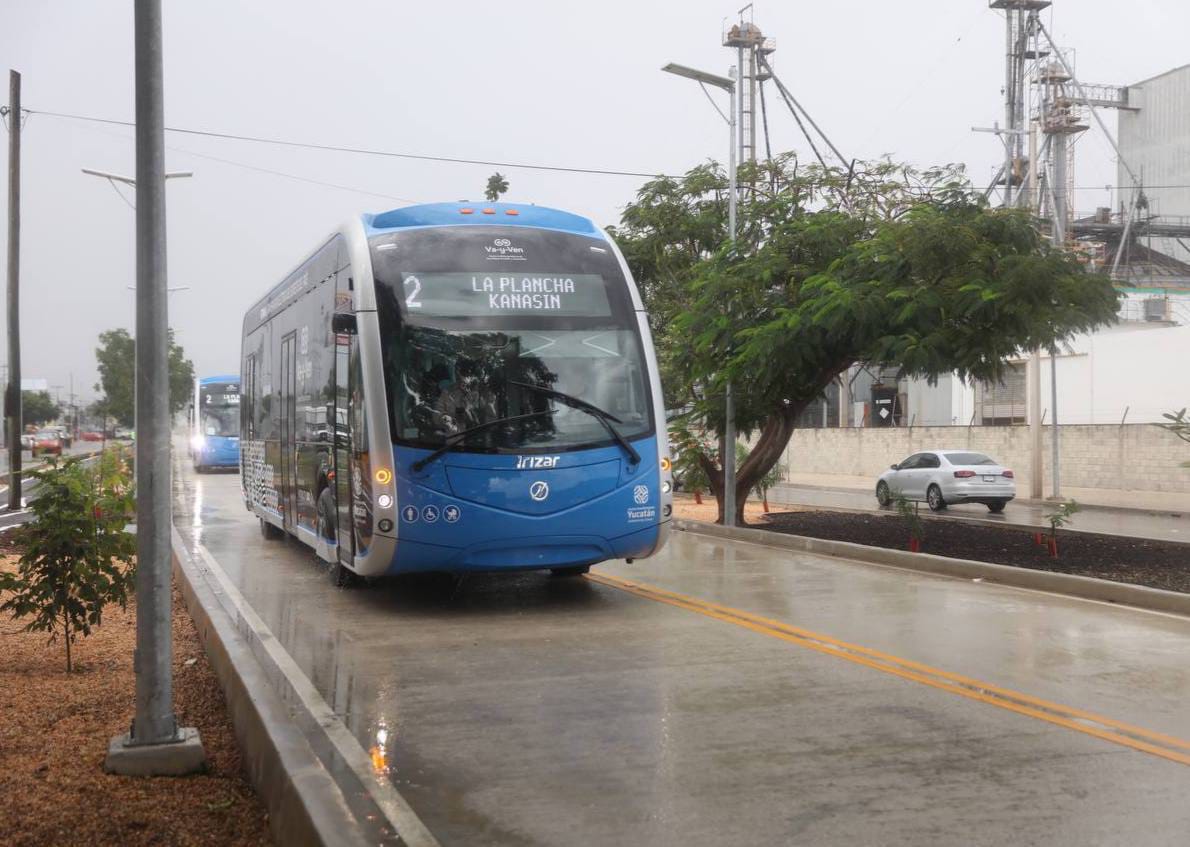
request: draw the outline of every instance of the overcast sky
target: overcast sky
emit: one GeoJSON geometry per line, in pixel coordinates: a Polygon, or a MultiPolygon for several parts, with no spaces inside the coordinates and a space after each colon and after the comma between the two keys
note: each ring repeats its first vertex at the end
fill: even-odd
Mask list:
{"type": "MultiPolygon", "coordinates": [[[[735,53],[720,46],[722,29],[739,5],[708,0],[604,0],[600,4],[456,0],[446,3],[285,0],[165,0],[166,125],[337,145],[467,158],[677,174],[709,157],[726,158],[726,128],[694,84],[658,71],[669,60],[725,74],[735,53]]],[[[169,170],[194,170],[194,179],[171,181],[168,192],[170,285],[191,287],[171,296],[171,321],[200,375],[238,371],[240,318],[247,307],[348,216],[420,202],[480,198],[492,167],[412,161],[167,134],[169,170]],[[328,187],[249,169],[260,168],[346,187],[328,187]]],[[[775,70],[847,157],[888,155],[920,165],[963,161],[977,182],[986,182],[1003,154],[996,138],[970,130],[1002,118],[1004,20],[982,0],[839,0],[817,3],[757,2],[754,21],[776,40],[775,70]]],[[[134,174],[133,130],[33,114],[24,134],[22,273],[23,371],[67,390],[70,374],[83,400],[95,397],[94,346],[101,330],[133,324],[134,213],[106,182],[79,173],[82,167],[134,174]]],[[[133,22],[131,1],[0,0],[0,66],[23,72],[26,108],[128,120],[133,116],[133,22]]],[[[1079,76],[1090,83],[1133,83],[1190,61],[1190,5],[1180,0],[1058,0],[1046,17],[1060,42],[1075,48],[1079,76]]],[[[502,168],[512,187],[504,199],[563,207],[612,224],[643,180],[502,168]]],[[[1075,160],[1076,210],[1105,204],[1117,171],[1108,146],[1096,130],[1079,140],[1075,160]]],[[[773,149],[809,152],[789,115],[769,97],[773,149]]]]}

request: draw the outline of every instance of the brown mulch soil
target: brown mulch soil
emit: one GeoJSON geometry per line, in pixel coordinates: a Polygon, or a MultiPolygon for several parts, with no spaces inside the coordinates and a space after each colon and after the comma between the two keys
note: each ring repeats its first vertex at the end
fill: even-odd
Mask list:
{"type": "MultiPolygon", "coordinates": [[[[271,843],[266,811],[242,773],[240,756],[221,691],[186,611],[175,591],[173,634],[175,708],[181,725],[198,727],[209,764],[205,774],[182,778],[135,778],[104,774],[102,765],[110,737],[127,731],[134,708],[133,648],[135,641],[135,608],[105,610],[102,626],[74,643],[75,672],[67,676],[62,641],[47,645],[45,633],[24,633],[22,623],[0,614],[0,845],[261,845],[271,843]]],[[[0,568],[14,568],[14,558],[0,558],[0,568]]]]}
{"type": "MultiPolygon", "coordinates": [[[[925,535],[920,552],[944,556],[1111,580],[1166,590],[1190,593],[1190,546],[1163,542],[1104,535],[1058,533],[1059,558],[1052,558],[1045,547],[1036,545],[1032,533],[1021,529],[982,526],[966,522],[925,519],[925,535]]],[[[907,549],[908,532],[902,520],[895,516],[871,515],[813,510],[769,513],[764,522],[753,527],[789,534],[849,542],[891,549],[907,549]]]]}

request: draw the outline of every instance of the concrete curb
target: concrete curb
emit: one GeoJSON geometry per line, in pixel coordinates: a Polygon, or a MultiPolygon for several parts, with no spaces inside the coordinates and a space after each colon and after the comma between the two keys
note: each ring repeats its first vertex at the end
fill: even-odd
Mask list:
{"type": "Polygon", "coordinates": [[[222,689],[248,775],[268,810],[272,835],[279,845],[365,845],[370,843],[349,809],[338,785],[326,770],[271,685],[269,679],[186,548],[175,527],[172,531],[172,562],[178,586],[222,689]]]}
{"type": "Polygon", "coordinates": [[[786,534],[760,529],[722,526],[700,521],[674,519],[674,527],[678,530],[767,546],[967,579],[981,579],[988,582],[1190,617],[1190,595],[1099,579],[939,556],[786,534]]]}

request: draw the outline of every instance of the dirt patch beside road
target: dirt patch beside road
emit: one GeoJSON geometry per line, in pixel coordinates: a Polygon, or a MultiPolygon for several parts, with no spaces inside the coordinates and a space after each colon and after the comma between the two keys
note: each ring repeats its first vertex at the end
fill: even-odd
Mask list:
{"type": "MultiPolygon", "coordinates": [[[[1058,533],[1059,558],[1052,558],[1045,547],[1035,545],[1033,533],[1026,530],[985,526],[962,521],[924,520],[925,535],[920,552],[944,556],[1097,578],[1190,594],[1190,546],[1116,536],[1058,533]]],[[[782,533],[896,549],[907,549],[908,531],[898,516],[807,510],[770,513],[754,527],[782,533]]]]}
{"type": "MultiPolygon", "coordinates": [[[[105,610],[103,623],[91,637],[74,642],[75,673],[66,675],[62,642],[47,646],[45,633],[23,633],[23,623],[0,614],[0,841],[5,845],[259,845],[271,843],[265,809],[243,775],[240,757],[220,687],[208,663],[189,616],[175,592],[173,636],[175,708],[181,725],[199,727],[208,760],[208,773],[184,778],[137,778],[106,775],[101,768],[110,737],[126,731],[134,710],[132,659],[135,636],[135,608],[105,610]]],[[[13,558],[3,558],[0,568],[13,568],[13,558]]]]}

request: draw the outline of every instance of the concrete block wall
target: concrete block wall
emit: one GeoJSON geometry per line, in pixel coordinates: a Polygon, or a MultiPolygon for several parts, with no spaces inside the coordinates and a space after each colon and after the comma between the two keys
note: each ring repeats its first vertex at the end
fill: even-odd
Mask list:
{"type": "MultiPolygon", "coordinates": [[[[947,427],[810,429],[796,430],[782,459],[788,474],[834,474],[875,477],[893,463],[924,449],[970,449],[988,454],[1016,472],[1019,493],[1030,490],[1030,439],[1028,426],[951,426],[947,427]]],[[[1190,469],[1179,466],[1190,459],[1190,444],[1151,424],[1069,425],[1059,427],[1061,478],[1065,487],[1190,493],[1190,469]]],[[[1044,472],[1048,483],[1050,471],[1050,427],[1044,427],[1044,472]]]]}

